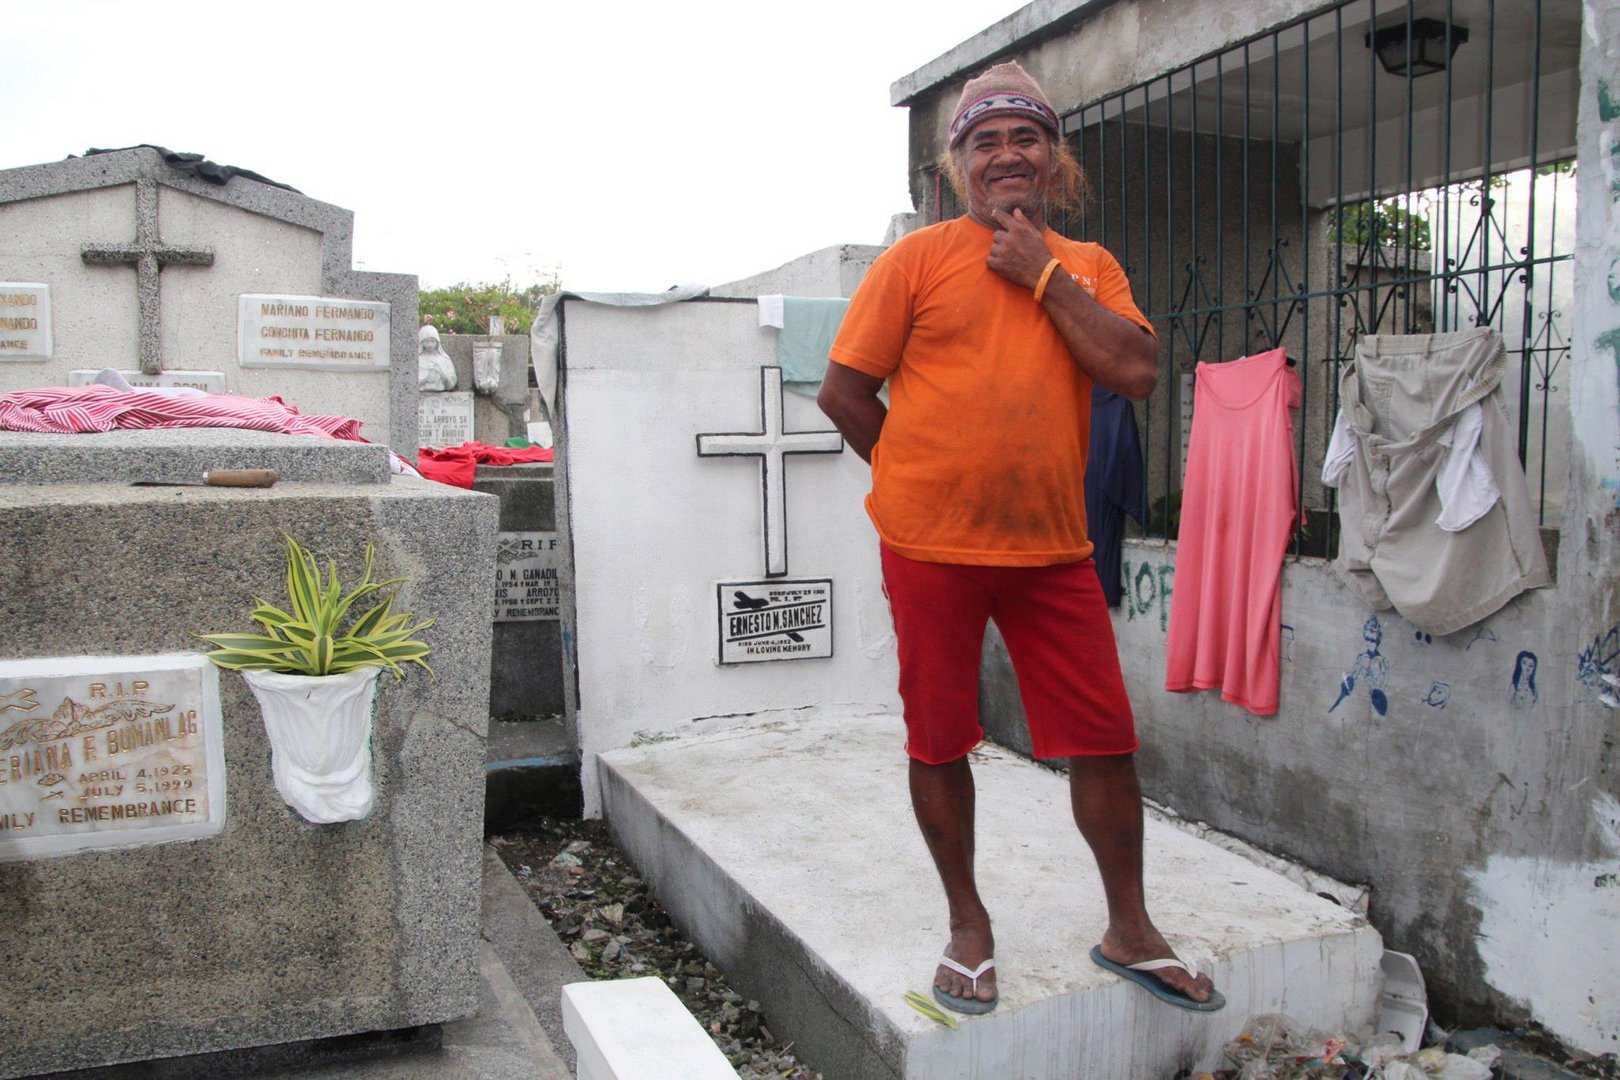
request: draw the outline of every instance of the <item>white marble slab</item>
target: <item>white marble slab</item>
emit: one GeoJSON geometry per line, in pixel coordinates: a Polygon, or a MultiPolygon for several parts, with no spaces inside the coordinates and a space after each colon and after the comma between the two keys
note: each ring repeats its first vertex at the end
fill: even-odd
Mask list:
{"type": "Polygon", "coordinates": [[[420,395],[418,441],[419,447],[443,448],[457,446],[474,439],[474,394],[471,390],[424,393],[420,395]]]}
{"type": "Polygon", "coordinates": [[[209,836],[222,830],[225,817],[225,771],[217,669],[199,653],[136,656],[61,657],[0,662],[0,862],[54,856],[92,849],[128,847],[209,836]]]}
{"type": "Polygon", "coordinates": [[[560,618],[560,594],[558,572],[560,564],[560,544],[556,531],[502,531],[498,537],[496,598],[494,622],[556,620],[560,618]]]}
{"type": "Polygon", "coordinates": [[[51,358],[53,351],[51,311],[49,286],[42,283],[0,282],[0,360],[30,360],[51,358]]]}
{"type": "Polygon", "coordinates": [[[243,368],[277,367],[325,370],[384,370],[389,367],[390,303],[327,297],[272,294],[241,294],[238,298],[238,361],[243,368]]]}

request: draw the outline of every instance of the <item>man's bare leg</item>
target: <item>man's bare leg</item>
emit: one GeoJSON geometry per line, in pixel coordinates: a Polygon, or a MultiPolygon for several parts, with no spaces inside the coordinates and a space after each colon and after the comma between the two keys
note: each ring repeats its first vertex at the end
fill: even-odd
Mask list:
{"type": "MultiPolygon", "coordinates": [[[[973,871],[975,790],[969,762],[965,756],[944,765],[930,765],[911,759],[909,776],[911,796],[915,815],[940,877],[948,903],[951,938],[944,954],[971,970],[993,955],[994,946],[989,915],[977,891],[973,871]]],[[[973,995],[973,981],[941,965],[936,971],[935,986],[954,997],[965,998],[973,995]]],[[[996,996],[994,969],[979,978],[977,998],[988,1001],[996,996]]]]}
{"type": "MultiPolygon", "coordinates": [[[[1175,955],[1147,914],[1142,876],[1143,846],[1143,808],[1133,755],[1089,756],[1070,758],[1070,787],[1073,815],[1098,864],[1108,908],[1109,926],[1100,945],[1105,957],[1126,965],[1175,955]]],[[[1208,1000],[1214,985],[1208,974],[1200,974],[1196,982],[1178,968],[1163,968],[1151,973],[1196,1001],[1208,1000]]]]}

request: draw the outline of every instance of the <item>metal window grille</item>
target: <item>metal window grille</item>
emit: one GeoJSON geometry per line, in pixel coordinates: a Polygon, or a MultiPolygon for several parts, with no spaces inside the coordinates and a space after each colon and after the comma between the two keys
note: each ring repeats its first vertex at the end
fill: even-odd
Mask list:
{"type": "MultiPolygon", "coordinates": [[[[1302,506],[1308,517],[1295,553],[1330,555],[1335,546],[1332,492],[1317,479],[1337,406],[1338,377],[1359,335],[1439,332],[1489,324],[1501,332],[1510,355],[1509,399],[1519,415],[1519,452],[1546,525],[1560,520],[1568,438],[1566,369],[1572,316],[1575,189],[1573,170],[1580,20],[1580,0],[1353,0],[1286,23],[1064,116],[1064,131],[1087,173],[1096,196],[1080,215],[1051,222],[1065,234],[1104,244],[1126,268],[1138,304],[1154,323],[1162,345],[1159,387],[1138,413],[1147,447],[1151,536],[1174,537],[1196,366],[1284,346],[1297,364],[1305,395],[1296,430],[1302,506]],[[1412,60],[1445,55],[1445,67],[1424,73],[1412,60]],[[1388,71],[1371,45],[1381,41],[1397,72],[1388,71]]],[[[957,213],[955,195],[935,175],[933,217],[957,213]]]]}

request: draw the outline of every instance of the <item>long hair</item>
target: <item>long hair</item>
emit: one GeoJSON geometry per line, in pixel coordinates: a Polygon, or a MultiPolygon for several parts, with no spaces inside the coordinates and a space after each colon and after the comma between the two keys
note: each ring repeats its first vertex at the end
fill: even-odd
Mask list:
{"type": "Polygon", "coordinates": [[[1535,653],[1528,650],[1519,651],[1515,659],[1514,666],[1511,678],[1511,685],[1513,689],[1528,689],[1533,695],[1537,695],[1535,668],[1539,664],[1535,653]],[[1526,673],[1525,660],[1530,660],[1532,665],[1526,673]]]}
{"type": "MultiPolygon", "coordinates": [[[[1070,145],[1066,140],[1054,137],[1042,128],[1051,149],[1050,166],[1052,177],[1047,189],[1046,201],[1048,205],[1069,213],[1077,213],[1094,200],[1091,186],[1070,145]]],[[[947,149],[939,160],[939,167],[948,179],[958,199],[965,204],[970,202],[963,162],[965,142],[954,149],[947,149]]]]}

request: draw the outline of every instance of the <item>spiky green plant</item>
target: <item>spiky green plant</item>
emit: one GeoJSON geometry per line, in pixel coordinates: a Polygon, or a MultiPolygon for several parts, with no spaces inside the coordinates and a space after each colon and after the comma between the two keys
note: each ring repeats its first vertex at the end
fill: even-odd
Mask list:
{"type": "Polygon", "coordinates": [[[329,560],[324,585],[317,559],[291,536],[284,533],[286,556],[286,581],[290,610],[283,610],[256,596],[251,617],[265,633],[220,633],[199,636],[217,648],[206,655],[218,666],[230,670],[259,669],[309,676],[338,674],[366,667],[384,667],[401,679],[405,663],[414,663],[433,674],[425,660],[431,649],[413,636],[433,625],[434,619],[416,621],[415,614],[392,612],[393,590],[404,578],[373,579],[374,544],[365,545],[362,580],[345,593],[340,583],[335,560],[329,560]],[[373,602],[345,628],[343,624],[363,599],[373,602]]]}

